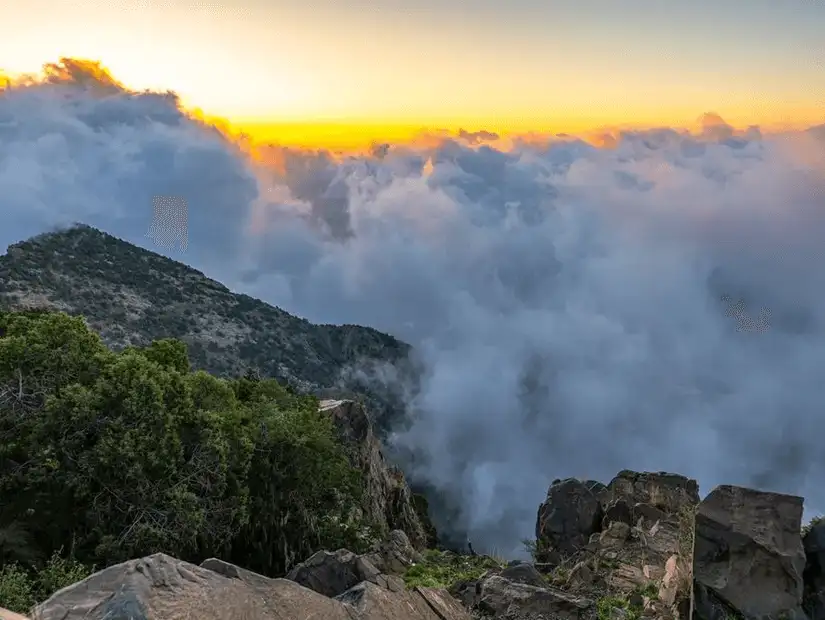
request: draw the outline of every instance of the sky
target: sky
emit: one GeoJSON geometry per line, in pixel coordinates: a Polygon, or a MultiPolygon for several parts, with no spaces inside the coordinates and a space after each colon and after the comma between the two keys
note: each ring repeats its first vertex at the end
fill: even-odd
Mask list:
{"type": "Polygon", "coordinates": [[[810,125],[822,121],[825,98],[825,3],[749,0],[676,2],[664,0],[592,0],[564,2],[553,0],[419,0],[411,3],[398,0],[235,0],[222,2],[179,0],[31,0],[0,3],[0,67],[8,72],[36,72],[42,64],[67,56],[98,60],[132,88],[174,89],[188,105],[227,119],[259,137],[336,144],[353,132],[399,139],[421,127],[478,130],[575,132],[606,125],[691,125],[702,113],[714,111],[736,126],[810,125]]]}
{"type": "Polygon", "coordinates": [[[825,454],[822,450],[825,348],[825,125],[782,133],[738,132],[718,116],[706,116],[701,132],[664,128],[613,133],[599,145],[567,136],[505,142],[485,133],[440,134],[343,158],[320,150],[239,142],[194,117],[174,97],[113,87],[78,64],[68,63],[63,74],[0,91],[0,251],[8,244],[79,221],[190,265],[228,286],[315,322],[367,325],[410,342],[422,372],[420,386],[408,386],[390,368],[361,364],[349,369],[403,395],[408,426],[396,429],[386,448],[412,481],[437,489],[455,505],[455,516],[439,510],[432,515],[441,533],[468,533],[476,548],[514,557],[534,531],[537,508],[554,478],[579,477],[608,482],[619,470],[670,471],[696,478],[704,495],[719,483],[804,495],[807,516],[825,512],[825,454]],[[187,202],[187,249],[157,247],[147,235],[158,225],[153,207],[157,196],[172,196],[187,202]]]}

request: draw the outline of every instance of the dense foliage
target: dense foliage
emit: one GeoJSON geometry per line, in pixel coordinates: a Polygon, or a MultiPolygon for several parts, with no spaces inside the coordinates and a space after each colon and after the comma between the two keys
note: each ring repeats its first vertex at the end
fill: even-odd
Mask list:
{"type": "MultiPolygon", "coordinates": [[[[0,312],[0,586],[0,599],[8,584],[36,571],[37,575],[71,557],[70,574],[76,576],[80,567],[103,566],[160,551],[195,563],[215,555],[267,575],[279,575],[318,549],[346,546],[357,552],[364,542],[364,524],[357,521],[360,492],[357,475],[336,437],[331,420],[318,411],[317,400],[285,388],[273,380],[247,376],[229,380],[191,369],[185,344],[171,338],[113,353],[81,318],[47,311],[0,312]]],[[[43,593],[45,586],[33,584],[31,597],[43,593]]],[[[0,600],[0,606],[20,606],[13,601],[0,600]]]]}

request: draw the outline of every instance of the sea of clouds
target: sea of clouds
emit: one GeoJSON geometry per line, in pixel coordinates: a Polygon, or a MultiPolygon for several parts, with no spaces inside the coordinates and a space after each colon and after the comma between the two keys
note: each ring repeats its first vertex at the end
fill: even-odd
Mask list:
{"type": "Polygon", "coordinates": [[[409,404],[412,426],[394,437],[396,445],[423,455],[407,473],[449,494],[462,510],[446,526],[469,531],[475,546],[514,556],[534,530],[537,509],[552,478],[573,476],[608,480],[621,469],[676,471],[697,478],[704,493],[723,482],[805,495],[808,515],[825,510],[825,268],[825,126],[802,132],[762,136],[756,128],[737,132],[710,114],[701,134],[665,129],[605,135],[600,148],[568,136],[501,143],[485,132],[422,141],[420,145],[383,145],[367,155],[349,157],[271,146],[249,147],[188,116],[170,94],[130,92],[77,69],[41,82],[7,88],[0,96],[0,247],[78,220],[151,249],[152,196],[183,196],[188,204],[188,250],[164,252],[225,283],[316,322],[365,324],[411,342],[426,371],[419,392],[409,404]],[[767,330],[751,329],[762,308],[770,313],[767,330]],[[726,295],[739,305],[735,313],[720,299],[726,295]]]}

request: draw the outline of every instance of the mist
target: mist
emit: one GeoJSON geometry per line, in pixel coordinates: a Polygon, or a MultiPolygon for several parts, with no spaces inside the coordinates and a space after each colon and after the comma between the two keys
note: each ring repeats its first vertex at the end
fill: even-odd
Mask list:
{"type": "Polygon", "coordinates": [[[808,515],[824,511],[825,363],[825,271],[825,126],[792,133],[762,135],[757,128],[734,129],[710,113],[700,133],[667,128],[602,135],[600,146],[569,136],[505,142],[483,128],[406,145],[381,145],[366,155],[342,156],[237,140],[186,113],[172,93],[139,93],[77,66],[42,81],[16,85],[0,93],[0,247],[78,221],[187,263],[229,286],[316,322],[367,324],[411,343],[424,370],[420,387],[407,402],[410,424],[390,438],[398,454],[416,454],[405,466],[409,478],[442,490],[461,508],[455,516],[434,515],[441,528],[468,531],[475,547],[511,556],[522,553],[521,540],[533,536],[537,508],[553,479],[571,476],[608,480],[621,469],[674,471],[696,478],[705,494],[716,484],[729,483],[804,495],[808,515]],[[152,197],[182,196],[189,206],[187,251],[157,248],[146,235],[152,223],[152,197]]]}

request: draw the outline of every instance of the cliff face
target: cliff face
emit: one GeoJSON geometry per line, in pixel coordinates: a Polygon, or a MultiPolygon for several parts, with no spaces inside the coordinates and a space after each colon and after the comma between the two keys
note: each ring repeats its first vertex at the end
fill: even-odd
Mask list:
{"type": "Polygon", "coordinates": [[[385,460],[368,414],[363,406],[351,400],[324,400],[320,402],[321,410],[332,416],[341,440],[348,449],[352,462],[364,473],[365,507],[367,514],[373,522],[381,524],[386,531],[401,530],[405,532],[415,548],[422,549],[432,545],[432,526],[409,487],[403,473],[385,460]]]}

